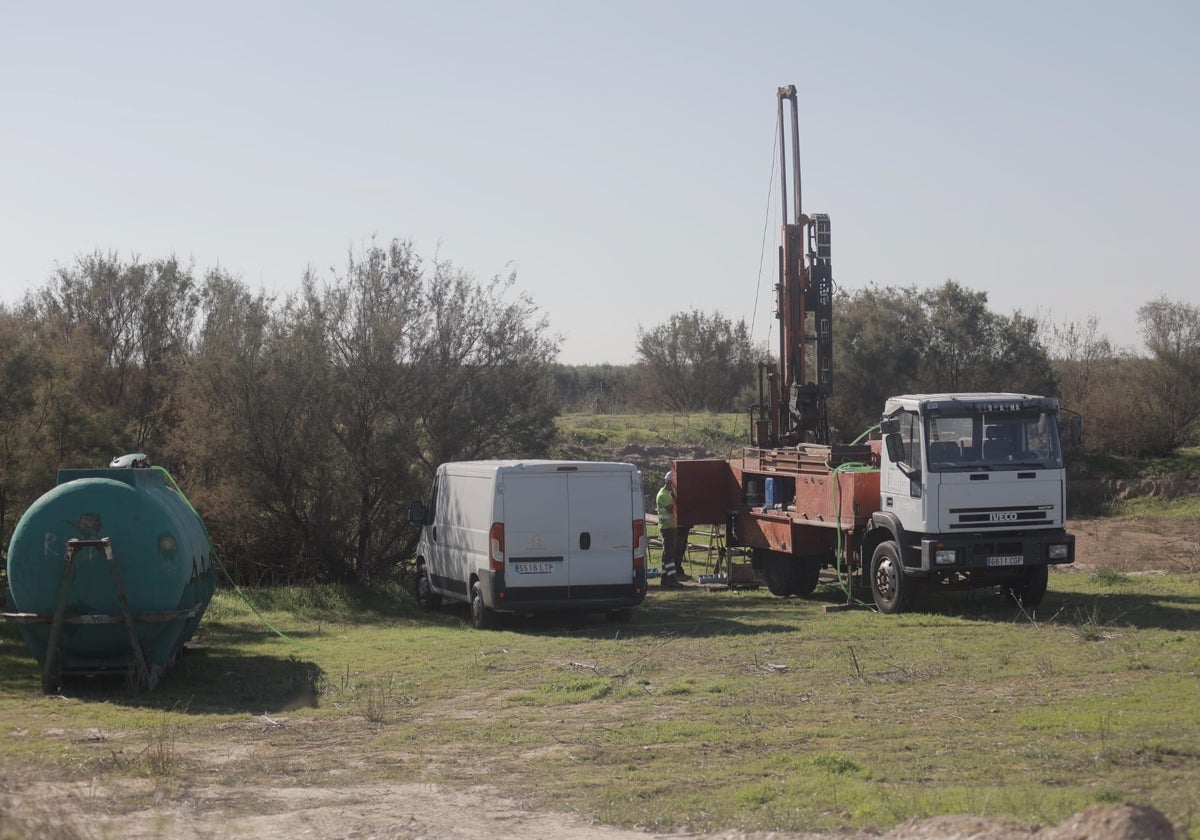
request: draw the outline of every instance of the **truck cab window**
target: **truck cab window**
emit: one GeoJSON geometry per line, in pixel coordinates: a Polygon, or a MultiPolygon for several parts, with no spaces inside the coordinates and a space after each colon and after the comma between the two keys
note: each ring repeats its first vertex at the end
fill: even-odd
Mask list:
{"type": "Polygon", "coordinates": [[[1053,414],[1046,412],[1022,414],[980,412],[972,415],[931,417],[928,421],[928,443],[926,455],[930,471],[938,472],[985,469],[1005,469],[1021,467],[1061,469],[1062,461],[1056,424],[1053,414]]]}
{"type": "Polygon", "coordinates": [[[899,430],[904,447],[906,463],[915,468],[921,467],[920,447],[921,434],[920,416],[915,412],[905,411],[900,414],[899,418],[900,426],[899,430]]]}

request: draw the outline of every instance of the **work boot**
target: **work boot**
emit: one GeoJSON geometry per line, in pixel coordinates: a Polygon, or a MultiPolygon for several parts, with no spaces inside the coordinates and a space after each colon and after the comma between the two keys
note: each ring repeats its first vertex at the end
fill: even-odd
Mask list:
{"type": "Polygon", "coordinates": [[[677,580],[683,582],[690,582],[694,580],[692,576],[684,572],[678,572],[676,576],[677,580]]]}
{"type": "Polygon", "coordinates": [[[672,575],[673,576],[663,576],[660,581],[660,587],[667,589],[683,588],[683,584],[678,580],[676,576],[672,575]]]}

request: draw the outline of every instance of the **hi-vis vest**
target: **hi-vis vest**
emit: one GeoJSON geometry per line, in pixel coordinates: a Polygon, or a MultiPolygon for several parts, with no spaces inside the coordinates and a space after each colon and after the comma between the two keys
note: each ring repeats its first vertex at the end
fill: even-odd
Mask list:
{"type": "Polygon", "coordinates": [[[668,486],[664,485],[659,491],[656,497],[656,503],[658,514],[660,528],[674,528],[676,524],[672,507],[674,501],[673,496],[668,486]]]}

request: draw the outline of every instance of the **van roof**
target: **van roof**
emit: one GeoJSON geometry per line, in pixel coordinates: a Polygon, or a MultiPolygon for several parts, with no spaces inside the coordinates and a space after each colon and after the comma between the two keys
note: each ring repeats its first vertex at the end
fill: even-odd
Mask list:
{"type": "Polygon", "coordinates": [[[608,471],[628,471],[637,469],[634,465],[626,462],[557,460],[543,459],[498,459],[490,460],[446,462],[438,469],[448,469],[455,472],[472,472],[481,474],[502,471],[523,471],[541,473],[551,473],[561,471],[578,471],[585,472],[608,471]]]}

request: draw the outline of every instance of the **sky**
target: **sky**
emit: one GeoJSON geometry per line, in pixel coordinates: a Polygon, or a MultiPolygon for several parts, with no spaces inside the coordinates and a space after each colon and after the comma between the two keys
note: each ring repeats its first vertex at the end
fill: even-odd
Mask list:
{"type": "Polygon", "coordinates": [[[411,240],[426,264],[444,259],[481,280],[510,271],[561,340],[560,361],[567,364],[630,363],[639,333],[692,309],[747,322],[755,342],[775,341],[774,296],[779,210],[775,144],[777,87],[798,86],[804,211],[831,215],[834,281],[843,291],[877,286],[932,288],[950,279],[987,295],[991,310],[1065,325],[1093,319],[1114,344],[1142,352],[1136,309],[1157,297],[1200,306],[1200,240],[1191,213],[1200,195],[1200,2],[1106,0],[843,2],[548,0],[373,2],[40,3],[0,0],[0,303],[10,305],[95,250],[150,261],[175,254],[202,274],[217,266],[278,297],[296,291],[307,268],[331,280],[371,241],[411,240]]]}

